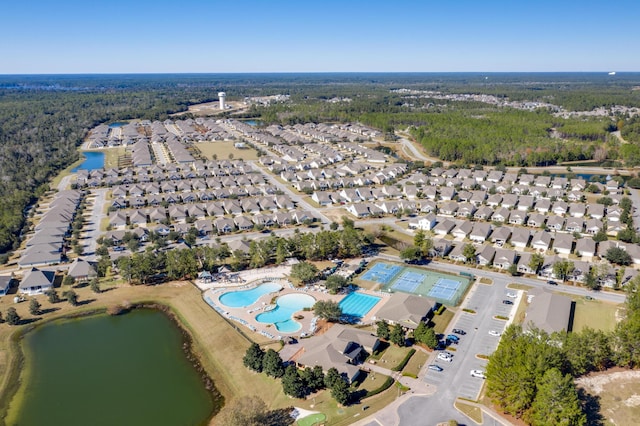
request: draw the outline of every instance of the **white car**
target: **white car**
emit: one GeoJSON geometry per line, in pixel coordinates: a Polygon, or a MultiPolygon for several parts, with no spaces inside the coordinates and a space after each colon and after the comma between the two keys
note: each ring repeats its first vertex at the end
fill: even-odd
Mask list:
{"type": "Polygon", "coordinates": [[[448,362],[452,362],[452,356],[445,353],[439,353],[437,357],[440,360],[448,362]]]}
{"type": "Polygon", "coordinates": [[[502,336],[501,335],[501,333],[497,331],[493,330],[490,330],[489,333],[489,335],[496,337],[502,336]]]}
{"type": "Polygon", "coordinates": [[[483,371],[474,369],[470,371],[470,375],[473,377],[484,379],[486,378],[486,377],[483,371]]]}
{"type": "Polygon", "coordinates": [[[507,297],[512,298],[517,298],[517,293],[512,292],[508,292],[506,295],[507,297]]]}

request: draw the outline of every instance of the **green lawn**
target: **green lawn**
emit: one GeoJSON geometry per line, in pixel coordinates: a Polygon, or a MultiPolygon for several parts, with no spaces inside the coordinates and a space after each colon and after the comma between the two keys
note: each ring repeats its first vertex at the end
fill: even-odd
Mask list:
{"type": "Polygon", "coordinates": [[[378,363],[385,368],[391,369],[400,363],[405,357],[411,348],[405,347],[399,347],[395,345],[391,344],[384,352],[378,363]]]}
{"type": "Polygon", "coordinates": [[[403,374],[404,373],[412,374],[417,376],[420,371],[421,367],[425,364],[428,358],[429,354],[421,350],[417,349],[416,348],[416,352],[411,358],[403,370],[403,374]]]}
{"type": "Polygon", "coordinates": [[[434,326],[434,331],[437,333],[444,333],[444,332],[453,318],[454,312],[449,309],[445,309],[440,315],[434,315],[431,321],[434,326]]]}
{"type": "Polygon", "coordinates": [[[301,419],[297,420],[297,425],[300,426],[310,426],[322,424],[326,419],[326,415],[322,413],[315,413],[301,419]]]}
{"type": "Polygon", "coordinates": [[[573,331],[577,332],[587,327],[598,330],[609,331],[613,331],[617,323],[616,318],[616,313],[622,306],[618,304],[595,300],[590,301],[575,295],[572,299],[576,302],[575,313],[573,325],[573,331]]]}

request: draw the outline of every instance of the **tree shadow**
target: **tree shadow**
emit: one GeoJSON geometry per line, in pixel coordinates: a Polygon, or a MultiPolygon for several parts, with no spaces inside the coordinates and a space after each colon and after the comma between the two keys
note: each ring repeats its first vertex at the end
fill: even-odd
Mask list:
{"type": "Polygon", "coordinates": [[[44,315],[50,313],[60,310],[62,308],[54,307],[56,308],[52,308],[42,309],[40,311],[40,315],[44,315]]]}
{"type": "Polygon", "coordinates": [[[267,412],[261,420],[263,421],[263,424],[277,426],[287,426],[292,425],[295,421],[291,415],[293,408],[289,407],[287,408],[278,409],[267,412]]]}
{"type": "Polygon", "coordinates": [[[20,319],[18,325],[27,325],[41,320],[43,318],[35,317],[33,318],[28,318],[20,319]]]}
{"type": "Polygon", "coordinates": [[[582,388],[578,388],[578,396],[582,403],[582,411],[586,414],[587,418],[586,424],[593,426],[604,426],[604,417],[600,411],[601,407],[600,402],[600,397],[597,395],[592,395],[586,391],[582,388]]]}
{"type": "Polygon", "coordinates": [[[77,302],[77,306],[82,306],[87,305],[97,300],[95,299],[86,299],[77,302]]]}
{"type": "Polygon", "coordinates": [[[89,286],[89,282],[85,281],[78,283],[72,286],[72,288],[83,288],[89,286]]]}

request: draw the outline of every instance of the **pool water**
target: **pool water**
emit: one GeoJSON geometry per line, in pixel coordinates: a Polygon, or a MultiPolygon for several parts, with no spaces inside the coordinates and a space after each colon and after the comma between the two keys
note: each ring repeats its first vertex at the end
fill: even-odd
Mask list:
{"type": "Polygon", "coordinates": [[[293,333],[298,331],[301,327],[300,323],[292,319],[293,314],[306,308],[310,308],[315,304],[315,300],[311,295],[294,293],[279,297],[276,302],[277,307],[270,311],[257,315],[256,320],[261,323],[274,324],[277,330],[284,333],[293,333]]]}
{"type": "Polygon", "coordinates": [[[274,282],[267,282],[249,290],[233,291],[225,293],[219,297],[219,302],[225,306],[234,308],[241,307],[246,307],[252,305],[262,296],[269,293],[275,292],[281,289],[281,285],[274,282]]]}
{"type": "Polygon", "coordinates": [[[378,297],[356,292],[352,292],[340,301],[339,306],[342,310],[343,315],[361,318],[367,314],[380,300],[382,298],[378,297]]]}

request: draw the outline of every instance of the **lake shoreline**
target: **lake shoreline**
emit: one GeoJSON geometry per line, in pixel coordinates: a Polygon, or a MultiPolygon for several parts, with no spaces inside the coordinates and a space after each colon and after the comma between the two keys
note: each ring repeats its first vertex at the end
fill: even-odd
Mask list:
{"type": "Polygon", "coordinates": [[[25,336],[43,325],[47,325],[57,321],[63,321],[91,317],[99,315],[123,315],[138,309],[146,309],[158,311],[165,315],[177,328],[181,337],[181,351],[190,365],[194,368],[212,403],[213,407],[211,412],[203,422],[203,424],[209,424],[213,418],[220,410],[224,406],[225,398],[215,385],[215,383],[194,350],[194,338],[188,330],[172,307],[161,302],[150,300],[132,303],[120,308],[114,313],[109,311],[113,308],[102,307],[80,312],[71,312],[41,321],[36,324],[27,325],[11,333],[9,337],[7,373],[0,388],[0,425],[4,425],[19,413],[19,409],[22,403],[19,395],[26,373],[24,369],[26,359],[22,341],[25,336]]]}

